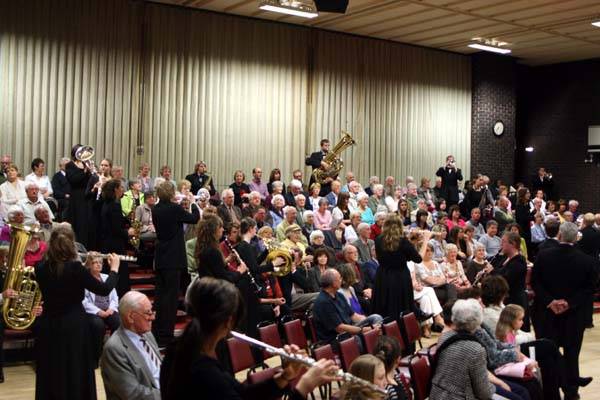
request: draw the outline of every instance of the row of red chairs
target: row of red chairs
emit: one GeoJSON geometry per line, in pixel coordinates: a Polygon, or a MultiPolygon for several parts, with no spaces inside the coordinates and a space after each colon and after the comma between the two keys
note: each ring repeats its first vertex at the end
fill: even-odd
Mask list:
{"type": "MultiPolygon", "coordinates": [[[[428,358],[434,354],[434,347],[423,349],[420,342],[421,332],[418,321],[412,312],[401,317],[401,328],[395,320],[385,322],[382,327],[383,334],[395,337],[399,342],[404,356],[401,361],[400,372],[407,387],[412,383],[416,399],[425,399],[430,375],[428,358]],[[416,342],[422,348],[416,353],[416,342]]],[[[347,371],[350,365],[361,353],[361,348],[354,336],[342,335],[338,337],[336,349],[330,344],[321,344],[317,342],[312,316],[308,315],[305,321],[312,340],[311,347],[304,329],[302,320],[296,319],[282,323],[281,327],[284,333],[287,344],[293,344],[302,349],[306,349],[317,360],[324,358],[334,360],[342,369],[347,371]]],[[[254,382],[270,378],[277,370],[273,368],[269,368],[263,362],[257,363],[248,344],[232,338],[227,341],[232,366],[235,373],[248,369],[248,382],[254,382]]],[[[280,326],[274,322],[260,323],[258,327],[260,340],[274,347],[281,348],[283,343],[280,333],[280,326]]],[[[372,353],[378,340],[379,332],[372,330],[359,336],[365,353],[372,353]]],[[[331,386],[320,389],[322,399],[331,397],[331,386]]],[[[264,359],[270,358],[270,354],[263,352],[264,359]]]]}

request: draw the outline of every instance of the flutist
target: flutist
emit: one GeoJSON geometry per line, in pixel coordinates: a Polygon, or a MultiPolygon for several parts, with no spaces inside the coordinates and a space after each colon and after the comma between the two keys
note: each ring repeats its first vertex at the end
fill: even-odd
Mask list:
{"type": "MultiPolygon", "coordinates": [[[[317,387],[337,379],[337,367],[332,360],[320,360],[303,375],[293,389],[289,389],[289,383],[296,378],[302,368],[302,364],[298,362],[289,362],[270,379],[260,383],[251,385],[242,385],[222,366],[217,357],[217,343],[226,338],[234,327],[239,323],[243,313],[243,302],[239,290],[231,283],[224,280],[205,277],[193,282],[186,295],[187,312],[192,318],[181,337],[168,351],[162,365],[160,386],[163,400],[194,398],[218,398],[223,400],[238,399],[257,399],[266,400],[278,398],[287,392],[291,394],[288,398],[294,400],[303,399],[317,387]]],[[[284,348],[288,353],[299,353],[298,347],[293,346],[284,348]]]]}

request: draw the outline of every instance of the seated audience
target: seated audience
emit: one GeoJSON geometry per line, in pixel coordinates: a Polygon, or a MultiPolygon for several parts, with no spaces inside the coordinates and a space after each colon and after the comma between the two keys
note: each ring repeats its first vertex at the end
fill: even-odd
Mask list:
{"type": "MultiPolygon", "coordinates": [[[[135,217],[135,211],[137,207],[144,203],[144,195],[142,191],[142,184],[140,180],[136,178],[129,181],[129,190],[124,193],[120,200],[122,212],[124,216],[128,218],[135,217]]],[[[190,185],[187,181],[186,187],[190,185]]],[[[188,192],[189,194],[189,187],[188,192]]]]}
{"type": "Polygon", "coordinates": [[[156,200],[154,192],[148,192],[144,194],[144,203],[139,206],[135,209],[135,220],[141,224],[140,231],[140,237],[141,241],[148,241],[156,239],[156,230],[153,223],[152,218],[152,210],[156,202],[156,200]]]}
{"type": "Polygon", "coordinates": [[[476,300],[457,300],[452,309],[452,316],[453,330],[444,333],[439,339],[436,353],[437,363],[432,380],[432,387],[430,395],[431,400],[460,398],[465,399],[490,399],[495,392],[494,385],[489,381],[487,369],[486,349],[473,337],[473,333],[479,328],[482,320],[482,313],[481,308],[476,300]]]}
{"type": "Polygon", "coordinates": [[[46,241],[44,241],[44,235],[40,232],[33,232],[28,242],[27,241],[26,249],[24,257],[24,261],[26,266],[34,266],[43,259],[46,252],[48,246],[46,241]]]}
{"type": "Polygon", "coordinates": [[[427,245],[425,252],[421,255],[422,259],[421,263],[415,265],[416,276],[424,286],[433,288],[437,297],[442,305],[457,298],[457,291],[455,286],[450,284],[442,268],[438,262],[433,259],[433,246],[430,241],[427,245]]]}
{"type": "Polygon", "coordinates": [[[382,228],[385,220],[387,216],[387,212],[380,211],[375,214],[375,222],[374,224],[370,226],[371,230],[371,234],[370,238],[373,240],[382,233],[382,228]]]}
{"type": "Polygon", "coordinates": [[[408,262],[407,265],[410,271],[412,283],[414,300],[418,305],[423,315],[431,315],[432,317],[422,322],[423,337],[430,338],[432,329],[439,332],[443,326],[443,320],[441,315],[442,311],[442,307],[433,288],[423,285],[416,272],[415,263],[413,262],[408,262]]]}
{"type": "Polygon", "coordinates": [[[301,217],[302,221],[302,223],[297,225],[301,226],[302,232],[308,243],[310,238],[311,233],[315,230],[314,221],[314,212],[310,210],[305,210],[307,211],[304,211],[301,217]]]}
{"type": "Polygon", "coordinates": [[[297,211],[297,214],[296,221],[299,226],[303,226],[304,224],[303,216],[306,211],[310,211],[311,210],[306,208],[306,203],[307,199],[304,195],[300,193],[294,197],[295,203],[295,207],[297,211]]]}
{"type": "Polygon", "coordinates": [[[331,182],[331,190],[325,197],[328,201],[329,207],[332,211],[334,207],[336,207],[341,189],[341,183],[339,180],[335,180],[331,182]]]}
{"type": "MultiPolygon", "coordinates": [[[[392,191],[388,193],[385,199],[385,203],[387,207],[389,212],[397,212],[400,204],[399,201],[403,200],[402,193],[402,186],[397,184],[392,191]]],[[[407,210],[409,206],[407,201],[407,210]]]]}
{"type": "Polygon", "coordinates": [[[380,211],[387,211],[387,208],[384,195],[384,186],[378,183],[373,186],[373,192],[370,196],[368,203],[368,207],[372,210],[373,215],[380,211]]]}
{"type": "Polygon", "coordinates": [[[34,214],[36,222],[39,226],[39,230],[43,237],[42,240],[48,242],[50,238],[52,231],[61,223],[53,222],[50,218],[50,214],[47,208],[39,206],[34,209],[34,214]]]}
{"type": "Polygon", "coordinates": [[[284,218],[283,210],[285,206],[285,201],[283,195],[279,194],[274,194],[271,200],[271,210],[269,211],[272,222],[271,224],[271,228],[276,229],[283,220],[284,218]]]}
{"type": "Polygon", "coordinates": [[[356,211],[360,213],[361,217],[361,221],[371,225],[375,222],[374,218],[374,214],[370,208],[368,207],[368,203],[369,197],[365,192],[359,192],[356,197],[357,204],[356,211]]]}
{"type": "Polygon", "coordinates": [[[447,253],[447,244],[446,240],[447,234],[447,229],[445,225],[441,224],[437,224],[432,228],[433,236],[429,243],[433,246],[433,259],[439,263],[443,262],[446,257],[447,253]]]}
{"type": "MultiPolygon", "coordinates": [[[[295,207],[291,206],[286,206],[283,211],[284,215],[284,219],[275,229],[275,233],[278,241],[283,242],[286,238],[286,232],[289,227],[293,225],[301,230],[300,226],[296,224],[297,211],[295,207]]],[[[299,239],[304,245],[305,247],[308,246],[308,240],[303,234],[299,239]]]]}
{"type": "Polygon", "coordinates": [[[500,196],[497,201],[496,206],[494,210],[494,219],[498,225],[498,232],[504,232],[506,225],[515,222],[514,218],[512,214],[508,209],[508,199],[504,196],[500,196]]]}
{"type": "MultiPolygon", "coordinates": [[[[385,365],[381,359],[370,354],[364,354],[357,357],[351,364],[348,372],[353,375],[373,384],[381,389],[386,390],[387,383],[385,365]]],[[[340,400],[366,400],[373,398],[372,395],[366,394],[364,388],[358,385],[354,385],[351,383],[346,383],[334,397],[340,400]]]]}
{"type": "Polygon", "coordinates": [[[471,217],[466,223],[467,226],[473,227],[474,231],[474,237],[477,242],[485,234],[485,230],[483,226],[480,221],[481,219],[481,210],[478,208],[473,208],[471,211],[471,217]]]}
{"type": "Polygon", "coordinates": [[[59,211],[56,218],[60,221],[66,220],[65,219],[71,191],[70,184],[66,177],[65,167],[71,160],[66,157],[60,158],[59,169],[54,175],[51,181],[51,185],[53,192],[53,196],[57,201],[59,211]]]}
{"type": "Polygon", "coordinates": [[[321,185],[316,182],[312,184],[311,183],[310,188],[309,196],[308,200],[310,204],[310,209],[315,210],[319,207],[319,201],[323,198],[319,195],[321,191],[321,185]]]}
{"type": "Polygon", "coordinates": [[[6,218],[8,222],[2,228],[0,232],[0,244],[8,244],[10,241],[10,229],[9,224],[23,225],[25,216],[21,207],[17,205],[12,205],[14,206],[9,207],[6,218]]]}
{"type": "Polygon", "coordinates": [[[271,170],[269,177],[269,181],[267,184],[267,189],[269,193],[269,194],[273,194],[274,191],[280,190],[281,191],[276,193],[282,194],[285,190],[285,186],[284,184],[281,180],[281,172],[279,168],[275,168],[271,170]],[[275,189],[274,190],[274,186],[279,186],[279,188],[275,189]]]}
{"type": "Polygon", "coordinates": [[[353,286],[358,282],[354,269],[351,265],[347,264],[340,264],[337,269],[342,279],[341,287],[339,291],[344,297],[347,301],[352,311],[358,314],[364,315],[365,313],[361,306],[353,286]]]}
{"type": "Polygon", "coordinates": [[[223,190],[221,194],[222,204],[217,207],[218,216],[222,219],[224,228],[227,230],[231,224],[235,222],[238,223],[242,220],[242,214],[240,209],[234,202],[235,198],[234,191],[230,188],[223,190]]]}
{"type": "Polygon", "coordinates": [[[514,304],[509,304],[503,308],[497,321],[495,333],[497,339],[503,342],[515,345],[518,345],[535,340],[534,334],[527,332],[523,332],[521,329],[525,315],[525,311],[521,306],[514,304]]]}
{"type": "Polygon", "coordinates": [[[45,199],[52,198],[53,194],[53,189],[50,181],[48,177],[45,173],[46,172],[45,163],[41,158],[36,158],[32,160],[31,166],[32,172],[25,177],[25,182],[27,183],[31,182],[36,184],[39,189],[39,195],[45,199]]]}
{"type": "Polygon", "coordinates": [[[383,362],[385,366],[386,380],[386,385],[385,389],[387,393],[386,400],[401,400],[410,398],[407,394],[406,389],[403,382],[403,378],[398,371],[402,354],[398,339],[392,336],[382,336],[378,338],[373,354],[383,362]]]}
{"type": "Polygon", "coordinates": [[[359,254],[358,250],[355,246],[347,244],[342,250],[343,257],[343,261],[353,267],[358,281],[354,284],[354,288],[358,296],[362,306],[367,312],[370,311],[370,304],[372,297],[372,289],[374,285],[374,281],[371,280],[372,273],[367,273],[364,265],[359,263],[359,254]]]}
{"type": "Polygon", "coordinates": [[[228,187],[233,190],[234,196],[234,205],[241,208],[243,203],[247,202],[247,196],[251,191],[249,187],[245,182],[245,173],[240,170],[236,170],[233,177],[234,181],[228,187]]]}
{"type": "Polygon", "coordinates": [[[9,207],[13,205],[17,205],[18,201],[22,199],[26,199],[27,197],[25,189],[26,185],[18,176],[19,171],[17,165],[11,164],[7,166],[5,171],[6,175],[6,181],[0,185],[0,220],[7,215],[9,207]]]}
{"type": "Polygon", "coordinates": [[[456,245],[452,244],[447,244],[447,255],[446,260],[442,262],[441,267],[447,279],[448,283],[453,284],[458,292],[472,287],[464,272],[461,261],[458,258],[458,249],[456,245]]]}
{"type": "Polygon", "coordinates": [[[486,234],[481,237],[479,241],[485,248],[486,254],[486,258],[490,259],[498,254],[501,248],[501,241],[500,237],[496,236],[498,232],[498,223],[494,220],[489,220],[486,225],[486,234]]]}
{"type": "Polygon", "coordinates": [[[16,203],[24,210],[25,219],[24,223],[27,225],[31,225],[36,223],[35,208],[42,207],[47,210],[48,213],[51,220],[53,220],[54,216],[48,204],[43,197],[39,196],[39,189],[36,183],[32,182],[27,182],[25,185],[26,198],[21,199],[16,203]]]}
{"type": "MultiPolygon", "coordinates": [[[[110,292],[108,296],[102,296],[85,289],[84,298],[82,302],[87,315],[90,326],[92,339],[95,353],[95,360],[98,361],[102,352],[103,341],[105,334],[107,328],[112,334],[119,328],[120,324],[118,309],[119,301],[115,288],[110,292]]],[[[89,252],[85,262],[85,266],[93,277],[99,281],[104,282],[109,276],[102,273],[103,259],[95,252],[89,252]]]]}
{"type": "Polygon", "coordinates": [[[353,311],[342,294],[338,292],[342,284],[342,279],[340,273],[334,269],[327,269],[321,276],[321,291],[315,301],[313,309],[314,322],[318,340],[330,343],[335,340],[336,336],[342,333],[347,333],[354,335],[373,329],[378,329],[383,320],[381,316],[374,314],[367,316],[358,314],[353,311]]]}
{"type": "Polygon", "coordinates": [[[465,222],[461,217],[461,213],[458,205],[452,205],[449,210],[448,213],[448,220],[446,221],[446,225],[449,231],[455,226],[458,226],[462,228],[465,226],[465,222]]]}
{"type": "Polygon", "coordinates": [[[370,227],[367,223],[360,223],[357,228],[358,238],[357,240],[351,243],[358,250],[359,256],[358,261],[362,264],[373,261],[374,260],[375,252],[374,241],[369,237],[371,236],[370,227]]]}
{"type": "Polygon", "coordinates": [[[486,256],[486,249],[483,244],[478,242],[475,245],[474,257],[466,263],[465,274],[470,283],[473,285],[480,283],[485,274],[489,274],[493,268],[491,264],[487,261],[486,256]]]}
{"type": "Polygon", "coordinates": [[[358,227],[361,222],[361,215],[360,211],[353,211],[350,215],[350,223],[345,227],[344,232],[344,238],[346,243],[352,243],[358,240],[358,235],[357,231],[358,227]]]}
{"type": "Polygon", "coordinates": [[[332,220],[331,227],[336,229],[339,225],[343,228],[350,224],[350,216],[351,212],[349,204],[350,197],[348,193],[342,192],[338,195],[338,200],[335,207],[332,212],[332,220]]]}
{"type": "Polygon", "coordinates": [[[468,227],[462,228],[458,226],[454,226],[449,232],[447,240],[448,244],[454,244],[457,248],[457,256],[460,261],[464,263],[465,262],[472,257],[472,252],[470,248],[469,248],[465,239],[465,229],[473,229],[468,227]]]}
{"type": "Polygon", "coordinates": [[[106,343],[100,361],[101,372],[104,384],[107,400],[127,399],[160,400],[160,377],[162,357],[155,339],[151,332],[152,323],[155,316],[151,302],[144,294],[134,291],[129,291],[120,300],[118,313],[111,314],[120,317],[120,325],[106,343]]]}
{"type": "Polygon", "coordinates": [[[332,215],[330,210],[328,209],[329,205],[327,198],[321,198],[318,203],[318,208],[314,208],[314,223],[314,227],[322,231],[327,231],[331,230],[332,220],[332,215]]]}

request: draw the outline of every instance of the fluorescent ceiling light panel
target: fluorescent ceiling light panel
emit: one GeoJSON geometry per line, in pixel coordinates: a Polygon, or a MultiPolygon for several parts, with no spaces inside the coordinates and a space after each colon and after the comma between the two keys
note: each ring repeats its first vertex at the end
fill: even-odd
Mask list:
{"type": "Polygon", "coordinates": [[[469,47],[481,50],[486,51],[502,54],[507,54],[511,53],[511,50],[487,45],[478,43],[473,43],[468,45],[468,47],[469,47]]]}
{"type": "Polygon", "coordinates": [[[272,1],[263,1],[258,8],[265,11],[269,11],[292,15],[307,18],[313,18],[318,16],[318,13],[315,11],[305,10],[298,8],[287,6],[282,5],[277,1],[270,0],[272,1]]]}

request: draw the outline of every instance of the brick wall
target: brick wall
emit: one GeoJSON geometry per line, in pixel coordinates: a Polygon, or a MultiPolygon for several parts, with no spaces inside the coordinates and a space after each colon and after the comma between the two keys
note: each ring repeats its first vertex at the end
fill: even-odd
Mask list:
{"type": "Polygon", "coordinates": [[[529,183],[532,175],[539,166],[543,166],[553,172],[556,188],[561,198],[578,198],[583,210],[600,211],[600,168],[583,162],[587,146],[587,126],[592,125],[600,125],[600,59],[586,61],[520,69],[518,75],[518,88],[519,116],[517,126],[517,142],[518,146],[515,173],[516,178],[529,183]],[[535,149],[533,153],[524,153],[523,148],[532,145],[535,149]]]}
{"type": "Polygon", "coordinates": [[[501,179],[507,182],[512,182],[514,177],[516,116],[517,94],[517,66],[514,58],[485,53],[478,53],[472,56],[472,103],[471,168],[472,174],[482,173],[488,175],[492,180],[501,179]],[[493,126],[496,120],[503,120],[505,127],[505,133],[500,137],[496,137],[493,133],[493,126]]]}

